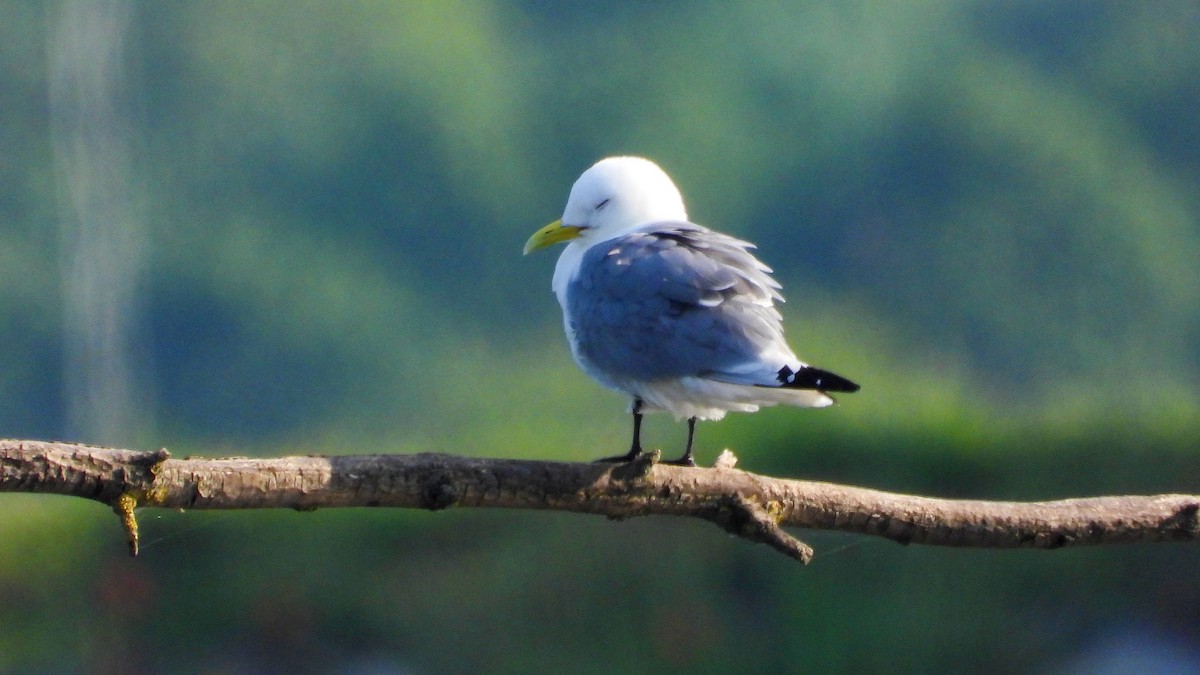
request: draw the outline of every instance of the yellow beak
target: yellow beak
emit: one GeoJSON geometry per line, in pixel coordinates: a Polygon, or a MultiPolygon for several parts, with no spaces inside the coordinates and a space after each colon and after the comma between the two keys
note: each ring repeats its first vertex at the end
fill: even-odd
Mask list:
{"type": "Polygon", "coordinates": [[[564,226],[560,220],[556,220],[535,232],[524,245],[523,254],[526,255],[534,251],[562,242],[577,238],[585,228],[577,226],[564,226]]]}

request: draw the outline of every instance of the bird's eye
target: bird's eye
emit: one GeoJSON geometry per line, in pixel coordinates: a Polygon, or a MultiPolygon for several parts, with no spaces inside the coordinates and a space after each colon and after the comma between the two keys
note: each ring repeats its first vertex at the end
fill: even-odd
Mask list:
{"type": "Polygon", "coordinates": [[[593,210],[601,210],[609,203],[610,199],[607,198],[596,204],[593,210]]]}

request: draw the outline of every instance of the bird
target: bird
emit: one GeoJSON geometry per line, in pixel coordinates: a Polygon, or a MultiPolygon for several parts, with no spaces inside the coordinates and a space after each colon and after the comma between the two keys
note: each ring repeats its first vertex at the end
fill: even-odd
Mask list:
{"type": "Polygon", "coordinates": [[[690,222],[680,192],[667,173],[651,160],[634,156],[615,156],[598,160],[573,183],[561,218],[537,230],[524,245],[524,255],[565,241],[550,284],[563,312],[563,324],[573,358],[581,370],[606,387],[630,396],[634,435],[628,453],[598,461],[632,461],[643,454],[640,437],[643,414],[663,410],[688,421],[685,454],[667,464],[695,466],[693,448],[696,420],[720,420],[728,411],[753,412],[764,406],[826,407],[834,403],[831,392],[856,392],[861,386],[844,377],[802,362],[785,341],[781,315],[774,303],[783,301],[780,284],[771,277],[772,270],[753,255],[753,244],[690,222]]]}

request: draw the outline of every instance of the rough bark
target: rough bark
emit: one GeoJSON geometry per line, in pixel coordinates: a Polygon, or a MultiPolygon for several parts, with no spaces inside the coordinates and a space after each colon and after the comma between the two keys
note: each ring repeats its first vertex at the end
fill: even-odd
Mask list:
{"type": "Polygon", "coordinates": [[[712,469],[661,465],[653,454],[631,463],[608,464],[474,458],[442,454],[173,459],[166,450],[146,452],[37,441],[0,440],[0,492],[51,493],[89,498],[113,507],[127,533],[132,554],[137,552],[136,507],[212,509],[371,507],[398,507],[437,510],[453,507],[480,507],[561,510],[604,515],[615,520],[644,515],[692,516],[708,520],[739,536],[768,545],[803,563],[811,559],[813,550],[786,532],[782,526],[845,531],[880,536],[905,544],[1001,548],[1037,548],[1200,539],[1200,495],[1113,496],[1040,502],[1013,502],[936,499],[820,482],[773,478],[736,470],[728,455],[712,469]]]}

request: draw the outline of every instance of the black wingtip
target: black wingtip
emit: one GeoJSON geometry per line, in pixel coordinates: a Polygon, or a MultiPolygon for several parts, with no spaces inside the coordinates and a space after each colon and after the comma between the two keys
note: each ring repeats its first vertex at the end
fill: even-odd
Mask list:
{"type": "Polygon", "coordinates": [[[859,385],[843,377],[829,371],[808,366],[801,367],[797,372],[786,365],[777,372],[777,378],[783,387],[799,389],[809,389],[827,392],[840,392],[851,393],[859,391],[859,385]]]}

